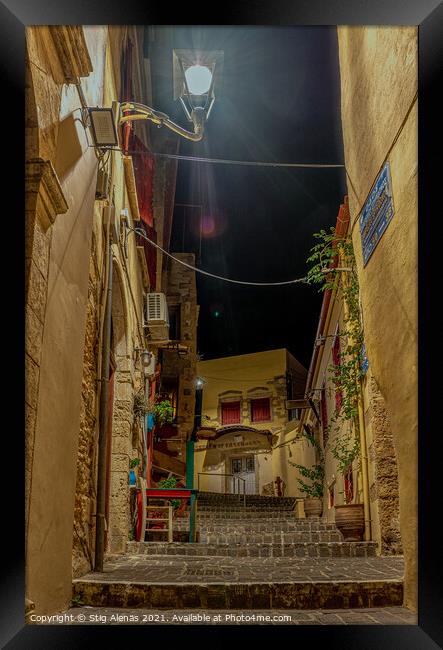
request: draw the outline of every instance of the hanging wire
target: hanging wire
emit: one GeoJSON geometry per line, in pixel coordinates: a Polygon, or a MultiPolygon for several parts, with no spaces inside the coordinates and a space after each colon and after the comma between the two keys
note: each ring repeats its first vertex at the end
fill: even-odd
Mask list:
{"type": "Polygon", "coordinates": [[[133,232],[144,238],[149,243],[166,255],[178,263],[196,272],[216,279],[235,284],[251,286],[281,286],[299,283],[307,283],[307,279],[306,277],[280,282],[254,282],[237,280],[217,275],[191,265],[177,258],[157,244],[157,243],[148,238],[143,230],[139,228],[135,228],[135,229],[128,227],[128,230],[133,232]]]}

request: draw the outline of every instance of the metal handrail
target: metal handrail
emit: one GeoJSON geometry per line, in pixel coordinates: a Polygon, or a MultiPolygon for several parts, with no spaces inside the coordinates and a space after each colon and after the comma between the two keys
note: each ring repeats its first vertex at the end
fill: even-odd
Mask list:
{"type": "MultiPolygon", "coordinates": [[[[200,483],[200,475],[226,476],[232,476],[234,479],[234,491],[235,489],[235,478],[243,481],[243,499],[244,507],[246,507],[246,496],[245,489],[246,481],[244,478],[240,477],[235,474],[231,473],[208,472],[198,472],[198,490],[200,490],[199,481],[200,483]]],[[[240,485],[238,494],[240,498],[240,496],[240,485]]],[[[236,494],[235,490],[233,494],[236,494]]]]}

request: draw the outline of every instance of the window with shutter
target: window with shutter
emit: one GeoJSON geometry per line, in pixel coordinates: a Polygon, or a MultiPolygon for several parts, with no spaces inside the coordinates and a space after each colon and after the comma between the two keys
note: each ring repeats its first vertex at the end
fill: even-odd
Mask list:
{"type": "MultiPolygon", "coordinates": [[[[340,339],[337,333],[335,337],[332,349],[332,353],[333,363],[336,368],[336,376],[338,373],[338,367],[340,364],[340,339]]],[[[339,413],[341,407],[342,401],[342,391],[336,388],[335,397],[336,409],[339,413]]]]}
{"type": "Polygon", "coordinates": [[[251,400],[251,422],[257,422],[268,421],[271,419],[270,404],[270,398],[258,398],[251,400]]]}
{"type": "Polygon", "coordinates": [[[326,392],[326,388],[324,383],[321,390],[321,402],[320,400],[321,408],[321,419],[323,434],[323,444],[325,447],[328,439],[328,416],[327,409],[326,392]]]}
{"type": "Polygon", "coordinates": [[[236,402],[225,402],[221,404],[222,422],[223,425],[236,424],[240,423],[240,401],[236,402]]]}

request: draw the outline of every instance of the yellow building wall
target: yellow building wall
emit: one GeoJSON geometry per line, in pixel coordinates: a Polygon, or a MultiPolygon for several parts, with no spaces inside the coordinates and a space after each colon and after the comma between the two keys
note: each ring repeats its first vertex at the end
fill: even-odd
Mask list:
{"type": "Polygon", "coordinates": [[[405,558],[405,605],[415,609],[417,604],[417,293],[417,103],[417,27],[338,27],[341,86],[341,102],[345,160],[348,176],[348,188],[351,223],[357,218],[386,155],[390,164],[395,214],[365,268],[362,262],[360,234],[357,222],[352,232],[359,278],[367,353],[372,372],[385,401],[391,424],[398,461],[400,505],[400,526],[405,558]],[[394,139],[404,121],[403,127],[395,143],[394,139]]]}
{"type": "MultiPolygon", "coordinates": [[[[197,362],[197,374],[204,382],[203,389],[202,426],[218,428],[221,424],[220,398],[240,399],[242,403],[242,425],[253,426],[258,430],[270,430],[273,434],[273,450],[265,450],[256,454],[257,491],[261,494],[265,485],[272,483],[278,475],[285,482],[285,496],[301,496],[296,479],[297,471],[287,462],[309,462],[311,454],[304,441],[299,441],[295,444],[281,445],[296,437],[295,422],[288,422],[288,413],[285,408],[286,394],[286,374],[288,359],[286,348],[197,362]],[[265,395],[267,390],[271,398],[271,421],[258,423],[251,422],[248,400],[251,396],[265,395]]],[[[196,444],[195,459],[195,485],[197,485],[199,473],[205,471],[221,473],[231,472],[223,455],[213,450],[207,450],[207,442],[200,442],[196,444]]],[[[221,477],[208,477],[200,476],[200,488],[206,491],[219,491],[226,485],[221,477]]],[[[219,440],[229,439],[227,435],[219,440]]],[[[243,453],[248,454],[246,448],[243,453]]]]}

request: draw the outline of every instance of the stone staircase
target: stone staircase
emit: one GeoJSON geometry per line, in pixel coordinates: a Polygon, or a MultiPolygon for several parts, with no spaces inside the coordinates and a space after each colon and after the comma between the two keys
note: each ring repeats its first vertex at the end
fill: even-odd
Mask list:
{"type": "Polygon", "coordinates": [[[74,592],[84,604],[101,607],[192,608],[285,608],[304,609],[397,606],[403,603],[403,561],[400,557],[378,558],[376,542],[346,543],[334,524],[319,518],[297,519],[295,508],[295,499],[246,495],[246,505],[235,495],[200,493],[197,514],[197,543],[187,544],[189,520],[187,516],[174,520],[174,541],[170,543],[162,541],[128,542],[126,555],[109,557],[103,574],[91,573],[74,581],[74,592]]]}

